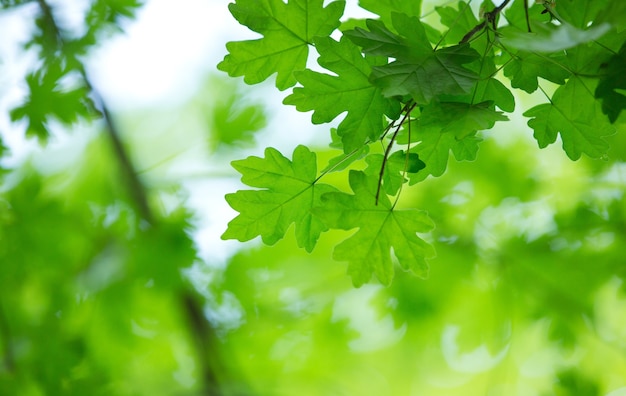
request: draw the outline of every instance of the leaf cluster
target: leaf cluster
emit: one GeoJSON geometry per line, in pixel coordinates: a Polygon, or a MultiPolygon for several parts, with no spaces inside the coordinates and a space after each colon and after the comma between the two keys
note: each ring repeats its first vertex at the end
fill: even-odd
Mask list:
{"type": "Polygon", "coordinates": [[[329,123],[342,115],[330,144],[344,152],[329,163],[319,177],[314,173],[314,157],[307,152],[306,166],[299,155],[305,148],[297,147],[292,162],[282,159],[282,168],[274,168],[275,151],[267,151],[265,160],[254,157],[233,163],[245,184],[266,190],[241,191],[227,196],[228,203],[240,213],[230,224],[222,238],[248,240],[260,235],[270,245],[282,237],[291,223],[295,224],[298,244],[311,251],[320,233],[329,229],[359,229],[353,236],[337,246],[333,257],[350,262],[348,269],[355,285],[362,285],[373,273],[385,285],[393,279],[389,257],[392,251],[403,269],[412,269],[418,276],[427,276],[426,259],[434,254],[432,248],[416,236],[433,228],[427,218],[398,223],[403,214],[395,208],[404,183],[415,184],[429,178],[444,175],[451,151],[458,161],[472,161],[477,157],[482,131],[493,129],[515,109],[514,89],[532,93],[539,89],[547,102],[523,111],[540,149],[561,140],[567,156],[576,161],[583,153],[592,158],[606,158],[609,147],[606,138],[613,134],[624,105],[624,29],[611,12],[620,9],[618,0],[602,5],[582,0],[537,2],[528,9],[525,0],[506,1],[497,7],[490,1],[484,1],[477,16],[468,2],[460,1],[454,6],[434,7],[441,24],[427,23],[419,1],[360,1],[360,6],[379,17],[340,24],[344,3],[336,0],[323,8],[321,0],[260,1],[236,0],[229,8],[239,22],[264,36],[260,40],[227,43],[228,54],[218,68],[253,85],[276,73],[276,85],[281,91],[296,85],[283,102],[301,111],[312,111],[313,124],[329,123]],[[317,181],[333,170],[348,172],[353,195],[326,191],[332,187],[317,181]],[[308,69],[306,59],[309,47],[315,47],[319,69],[308,69]],[[292,177],[293,170],[305,165],[311,174],[292,177]],[[368,164],[365,172],[353,170],[361,160],[368,164]],[[307,202],[296,211],[291,209],[295,202],[307,202]],[[262,177],[256,164],[263,160],[262,177]],[[402,144],[404,149],[393,149],[394,144],[402,144]],[[376,221],[373,212],[384,216],[376,221]]]}

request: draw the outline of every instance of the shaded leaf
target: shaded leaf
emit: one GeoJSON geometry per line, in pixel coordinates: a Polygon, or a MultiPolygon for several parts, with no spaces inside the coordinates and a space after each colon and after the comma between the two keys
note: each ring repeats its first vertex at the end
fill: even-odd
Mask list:
{"type": "MultiPolygon", "coordinates": [[[[409,173],[416,173],[425,167],[425,164],[419,159],[419,155],[415,153],[407,153],[403,150],[399,150],[390,155],[386,161],[382,181],[383,191],[389,195],[396,195],[401,185],[407,181],[405,175],[409,173]]],[[[365,173],[370,176],[379,177],[383,165],[384,157],[382,154],[373,154],[366,157],[367,166],[365,173]]]]}
{"type": "Polygon", "coordinates": [[[612,123],[616,121],[620,114],[626,107],[626,95],[624,90],[626,90],[626,45],[623,45],[618,54],[614,55],[605,66],[605,74],[600,80],[595,92],[595,96],[602,101],[602,109],[612,123]]]}
{"type": "Polygon", "coordinates": [[[469,93],[478,78],[476,73],[462,66],[479,58],[478,53],[467,45],[447,47],[434,51],[427,38],[424,27],[418,18],[392,13],[393,27],[399,32],[400,36],[396,35],[387,29],[381,22],[368,20],[368,31],[359,28],[345,33],[349,38],[362,47],[364,52],[369,54],[387,56],[395,59],[391,64],[373,67],[372,80],[379,87],[386,96],[398,96],[411,95],[415,102],[422,105],[441,95],[457,95],[469,93]]]}
{"type": "Polygon", "coordinates": [[[534,107],[524,113],[525,116],[531,118],[527,123],[534,131],[534,136],[541,149],[555,142],[559,133],[563,143],[563,148],[570,159],[578,160],[583,152],[593,158],[600,158],[606,155],[609,145],[603,138],[614,133],[614,129],[602,111],[599,104],[592,95],[594,84],[593,80],[578,78],[572,78],[565,85],[558,88],[554,94],[550,103],[542,104],[534,107]]]}
{"type": "Polygon", "coordinates": [[[446,102],[442,103],[434,103],[424,108],[422,111],[419,123],[420,130],[429,129],[436,130],[443,133],[451,133],[460,139],[477,131],[491,129],[497,121],[507,121],[508,119],[502,112],[496,111],[491,108],[492,102],[484,102],[472,105],[471,104],[452,102],[446,102]]]}

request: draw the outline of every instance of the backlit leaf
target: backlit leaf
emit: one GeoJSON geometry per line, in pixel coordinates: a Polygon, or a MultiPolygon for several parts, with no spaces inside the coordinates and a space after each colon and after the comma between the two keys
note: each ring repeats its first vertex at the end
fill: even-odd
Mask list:
{"type": "Polygon", "coordinates": [[[275,149],[266,148],[264,158],[251,156],[244,160],[235,161],[231,164],[242,174],[242,182],[252,187],[266,188],[262,190],[242,190],[226,195],[226,200],[232,208],[241,213],[229,223],[227,228],[221,239],[234,239],[245,241],[261,236],[265,244],[271,245],[283,238],[288,228],[294,223],[297,242],[299,246],[311,251],[315,245],[320,234],[328,229],[311,211],[312,207],[319,205],[321,194],[336,191],[334,187],[328,185],[315,183],[317,175],[316,155],[303,146],[299,146],[294,150],[292,162],[275,149]]]}
{"type": "Polygon", "coordinates": [[[364,172],[352,170],[349,177],[353,195],[339,192],[324,194],[322,198],[323,205],[315,211],[330,227],[348,230],[358,227],[358,231],[349,238],[335,247],[333,257],[338,260],[349,262],[348,273],[352,278],[353,284],[358,287],[369,281],[373,273],[383,285],[389,285],[393,279],[394,267],[391,257],[392,250],[401,268],[424,278],[428,273],[428,265],[425,260],[434,256],[434,249],[416,234],[430,231],[434,226],[427,214],[417,209],[395,210],[386,195],[381,195],[377,206],[375,200],[377,184],[376,178],[368,177],[364,172]]]}
{"type": "Polygon", "coordinates": [[[290,0],[286,3],[281,0],[237,0],[229,5],[229,9],[234,17],[242,24],[263,35],[261,39],[226,43],[229,53],[219,65],[218,69],[229,73],[230,76],[244,76],[244,81],[249,84],[260,83],[276,72],[276,87],[283,90],[297,83],[292,72],[305,69],[308,53],[308,47],[316,36],[327,36],[339,26],[339,21],[345,5],[345,1],[334,1],[323,8],[323,0],[290,0]]]}
{"type": "Polygon", "coordinates": [[[397,100],[384,97],[379,90],[368,81],[372,65],[376,64],[375,60],[363,58],[357,47],[344,37],[339,43],[330,38],[316,38],[315,44],[320,56],[318,63],[330,71],[335,72],[337,76],[307,70],[296,73],[296,77],[303,86],[294,88],[293,93],[284,100],[285,104],[295,105],[300,112],[313,110],[312,121],[316,124],[330,122],[342,113],[348,112],[337,128],[337,133],[342,139],[344,152],[348,153],[361,147],[368,141],[374,141],[382,134],[384,125],[384,116],[397,117],[400,107],[397,100]]]}

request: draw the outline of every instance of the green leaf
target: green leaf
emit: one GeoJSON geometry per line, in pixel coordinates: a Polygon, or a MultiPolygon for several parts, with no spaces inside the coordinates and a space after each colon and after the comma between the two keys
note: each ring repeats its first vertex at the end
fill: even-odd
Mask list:
{"type": "Polygon", "coordinates": [[[445,35],[445,43],[455,44],[460,42],[466,34],[474,28],[479,22],[472,11],[471,7],[467,3],[460,1],[457,8],[449,7],[435,7],[436,12],[440,15],[441,23],[449,28],[448,32],[445,35]]]}
{"type": "Polygon", "coordinates": [[[397,36],[386,28],[381,22],[368,20],[369,31],[359,28],[345,33],[351,40],[362,47],[365,53],[396,58],[391,64],[373,67],[372,81],[381,88],[385,96],[398,96],[411,95],[416,103],[423,105],[442,95],[459,95],[469,93],[479,77],[474,72],[462,66],[479,58],[478,53],[467,45],[447,47],[434,51],[427,38],[425,30],[419,18],[393,13],[392,17],[393,25],[401,36],[397,36]]]}
{"type": "Polygon", "coordinates": [[[50,135],[49,124],[50,120],[54,119],[66,125],[70,125],[82,118],[88,119],[98,114],[92,101],[89,97],[87,87],[83,86],[74,87],[67,89],[62,86],[62,80],[68,76],[68,70],[64,70],[59,62],[54,61],[46,64],[46,66],[26,76],[26,80],[30,93],[23,104],[11,110],[10,115],[12,121],[23,119],[28,119],[27,137],[36,137],[44,143],[50,135]]]}
{"type": "MultiPolygon", "coordinates": [[[[459,139],[461,139],[477,131],[491,129],[497,121],[505,121],[509,119],[501,112],[492,109],[492,102],[484,102],[476,104],[472,104],[455,102],[444,102],[442,103],[434,102],[422,109],[420,117],[412,123],[413,130],[412,141],[419,140],[422,133],[428,132],[449,133],[459,139]]],[[[400,141],[405,143],[406,139],[400,139],[400,141]]]]}
{"type": "Polygon", "coordinates": [[[369,145],[365,145],[359,149],[347,154],[343,153],[330,159],[326,167],[321,171],[324,173],[336,172],[345,170],[353,163],[365,157],[369,152],[369,145]]]}
{"type": "MultiPolygon", "coordinates": [[[[485,102],[474,105],[454,102],[448,103],[441,103],[433,102],[429,106],[423,107],[420,117],[411,122],[411,141],[420,143],[410,150],[417,153],[421,161],[425,162],[425,168],[410,176],[411,185],[424,180],[430,175],[437,177],[441,176],[446,170],[450,151],[454,153],[456,159],[460,161],[471,161],[475,160],[481,138],[474,136],[477,131],[491,129],[497,121],[504,121],[509,119],[501,113],[493,109],[491,102],[485,102]]],[[[408,139],[408,129],[405,129],[398,138],[398,143],[406,143],[408,139]]]]}
{"type": "Polygon", "coordinates": [[[264,106],[256,103],[249,103],[243,94],[236,85],[230,84],[226,84],[216,79],[210,83],[212,87],[221,89],[223,93],[207,117],[212,126],[211,130],[212,146],[216,148],[222,145],[233,146],[240,146],[252,144],[254,134],[266,126],[267,122],[264,106]]]}
{"type": "Polygon", "coordinates": [[[597,14],[607,7],[607,3],[622,2],[621,0],[612,0],[606,1],[559,1],[557,6],[555,7],[558,14],[561,19],[578,28],[583,29],[587,28],[595,19],[597,14]]]}
{"type": "Polygon", "coordinates": [[[343,15],[345,0],[334,1],[323,8],[323,0],[290,0],[286,3],[281,0],[237,0],[229,5],[230,12],[240,23],[263,35],[261,39],[227,43],[226,47],[229,53],[219,65],[218,69],[226,72],[231,76],[244,76],[244,81],[249,84],[260,83],[276,72],[276,87],[283,90],[292,86],[297,82],[292,72],[305,69],[308,53],[308,47],[316,36],[324,37],[330,35],[340,24],[339,18],[343,15]]]}
{"type": "Polygon", "coordinates": [[[422,0],[414,0],[410,1],[398,0],[359,0],[359,6],[380,16],[382,21],[389,23],[391,20],[391,13],[402,13],[409,16],[421,17],[422,0]]]}
{"type": "Polygon", "coordinates": [[[523,51],[519,51],[513,55],[511,60],[507,64],[504,69],[504,75],[510,79],[512,87],[521,89],[529,93],[534,92],[538,87],[538,76],[552,82],[562,85],[571,73],[561,65],[565,60],[564,54],[548,55],[544,55],[523,51]]]}
{"type": "Polygon", "coordinates": [[[402,269],[411,271],[418,276],[424,278],[428,276],[428,265],[425,260],[434,256],[434,248],[416,234],[433,230],[434,226],[426,212],[414,209],[395,211],[386,195],[381,195],[377,206],[375,200],[377,180],[360,171],[351,170],[349,180],[354,195],[338,192],[325,194],[321,197],[323,205],[315,211],[330,227],[348,230],[358,228],[356,233],[335,247],[333,255],[335,259],[349,262],[348,273],[352,278],[353,284],[358,287],[369,281],[373,273],[383,285],[390,285],[394,271],[391,255],[392,250],[402,269]]]}
{"type": "Polygon", "coordinates": [[[384,130],[384,115],[394,118],[399,114],[400,106],[397,100],[383,97],[380,90],[369,82],[371,67],[377,63],[377,59],[363,58],[358,48],[344,36],[339,43],[328,37],[320,37],[315,40],[316,48],[320,55],[318,62],[321,66],[337,74],[337,76],[315,72],[308,70],[296,73],[296,77],[302,86],[294,88],[293,93],[284,100],[284,104],[295,105],[299,111],[313,111],[312,122],[317,124],[330,122],[342,113],[348,112],[337,128],[337,134],[341,136],[344,152],[348,153],[360,148],[365,142],[377,140],[384,130]]]}
{"type": "MultiPolygon", "coordinates": [[[[386,161],[382,181],[382,187],[384,192],[389,195],[396,195],[401,185],[407,181],[404,176],[409,173],[416,173],[425,167],[425,164],[419,159],[419,155],[415,153],[407,153],[403,150],[399,150],[390,155],[386,161]]],[[[368,165],[364,172],[369,176],[379,177],[385,157],[381,154],[371,154],[365,158],[368,165]]]]}
{"type": "Polygon", "coordinates": [[[567,84],[558,88],[554,94],[550,103],[538,105],[525,112],[524,116],[531,118],[527,123],[534,131],[534,136],[541,149],[555,142],[559,133],[563,143],[563,148],[570,159],[578,160],[583,152],[592,158],[600,158],[605,156],[609,146],[603,137],[614,133],[614,129],[602,112],[600,105],[591,93],[594,89],[595,80],[585,79],[579,77],[570,79],[567,84]]]}
{"type": "Polygon", "coordinates": [[[316,155],[300,144],[294,151],[292,162],[274,148],[266,148],[264,158],[251,156],[244,160],[235,161],[231,164],[242,174],[242,182],[252,187],[267,188],[263,190],[242,190],[226,195],[226,200],[233,209],[241,213],[227,225],[228,227],[221,239],[234,239],[245,241],[261,236],[265,244],[272,245],[282,238],[291,224],[295,223],[295,230],[298,246],[303,247],[310,252],[314,247],[320,234],[328,229],[311,211],[312,207],[319,205],[321,194],[336,191],[334,187],[324,184],[317,184],[316,155]]]}
{"type": "Polygon", "coordinates": [[[604,75],[600,80],[595,92],[595,96],[602,101],[602,110],[608,116],[611,123],[615,122],[619,116],[622,110],[626,109],[626,97],[623,90],[626,90],[626,44],[623,45],[618,54],[614,55],[605,66],[604,75]]]}
{"type": "Polygon", "coordinates": [[[454,154],[456,159],[460,161],[471,161],[475,160],[481,139],[471,135],[458,140],[453,133],[445,133],[432,129],[427,129],[418,133],[418,138],[419,144],[411,150],[418,154],[420,158],[426,165],[424,169],[416,173],[410,175],[410,184],[414,184],[424,180],[430,175],[436,177],[440,176],[446,171],[450,149],[454,154]]]}
{"type": "Polygon", "coordinates": [[[502,29],[500,33],[504,36],[500,39],[504,45],[508,47],[529,51],[551,53],[568,49],[578,45],[594,41],[605,35],[611,28],[609,24],[603,24],[598,26],[594,26],[585,30],[577,28],[567,23],[564,23],[555,28],[548,28],[547,25],[535,25],[534,29],[532,33],[524,32],[514,29],[502,29]]]}

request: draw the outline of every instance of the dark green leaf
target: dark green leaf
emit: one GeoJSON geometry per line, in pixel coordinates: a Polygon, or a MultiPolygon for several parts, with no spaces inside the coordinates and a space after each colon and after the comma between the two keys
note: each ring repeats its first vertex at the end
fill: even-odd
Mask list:
{"type": "Polygon", "coordinates": [[[602,109],[612,123],[616,121],[620,114],[626,107],[626,45],[623,45],[618,54],[614,55],[604,67],[604,74],[596,88],[595,96],[602,101],[602,109]]]}

